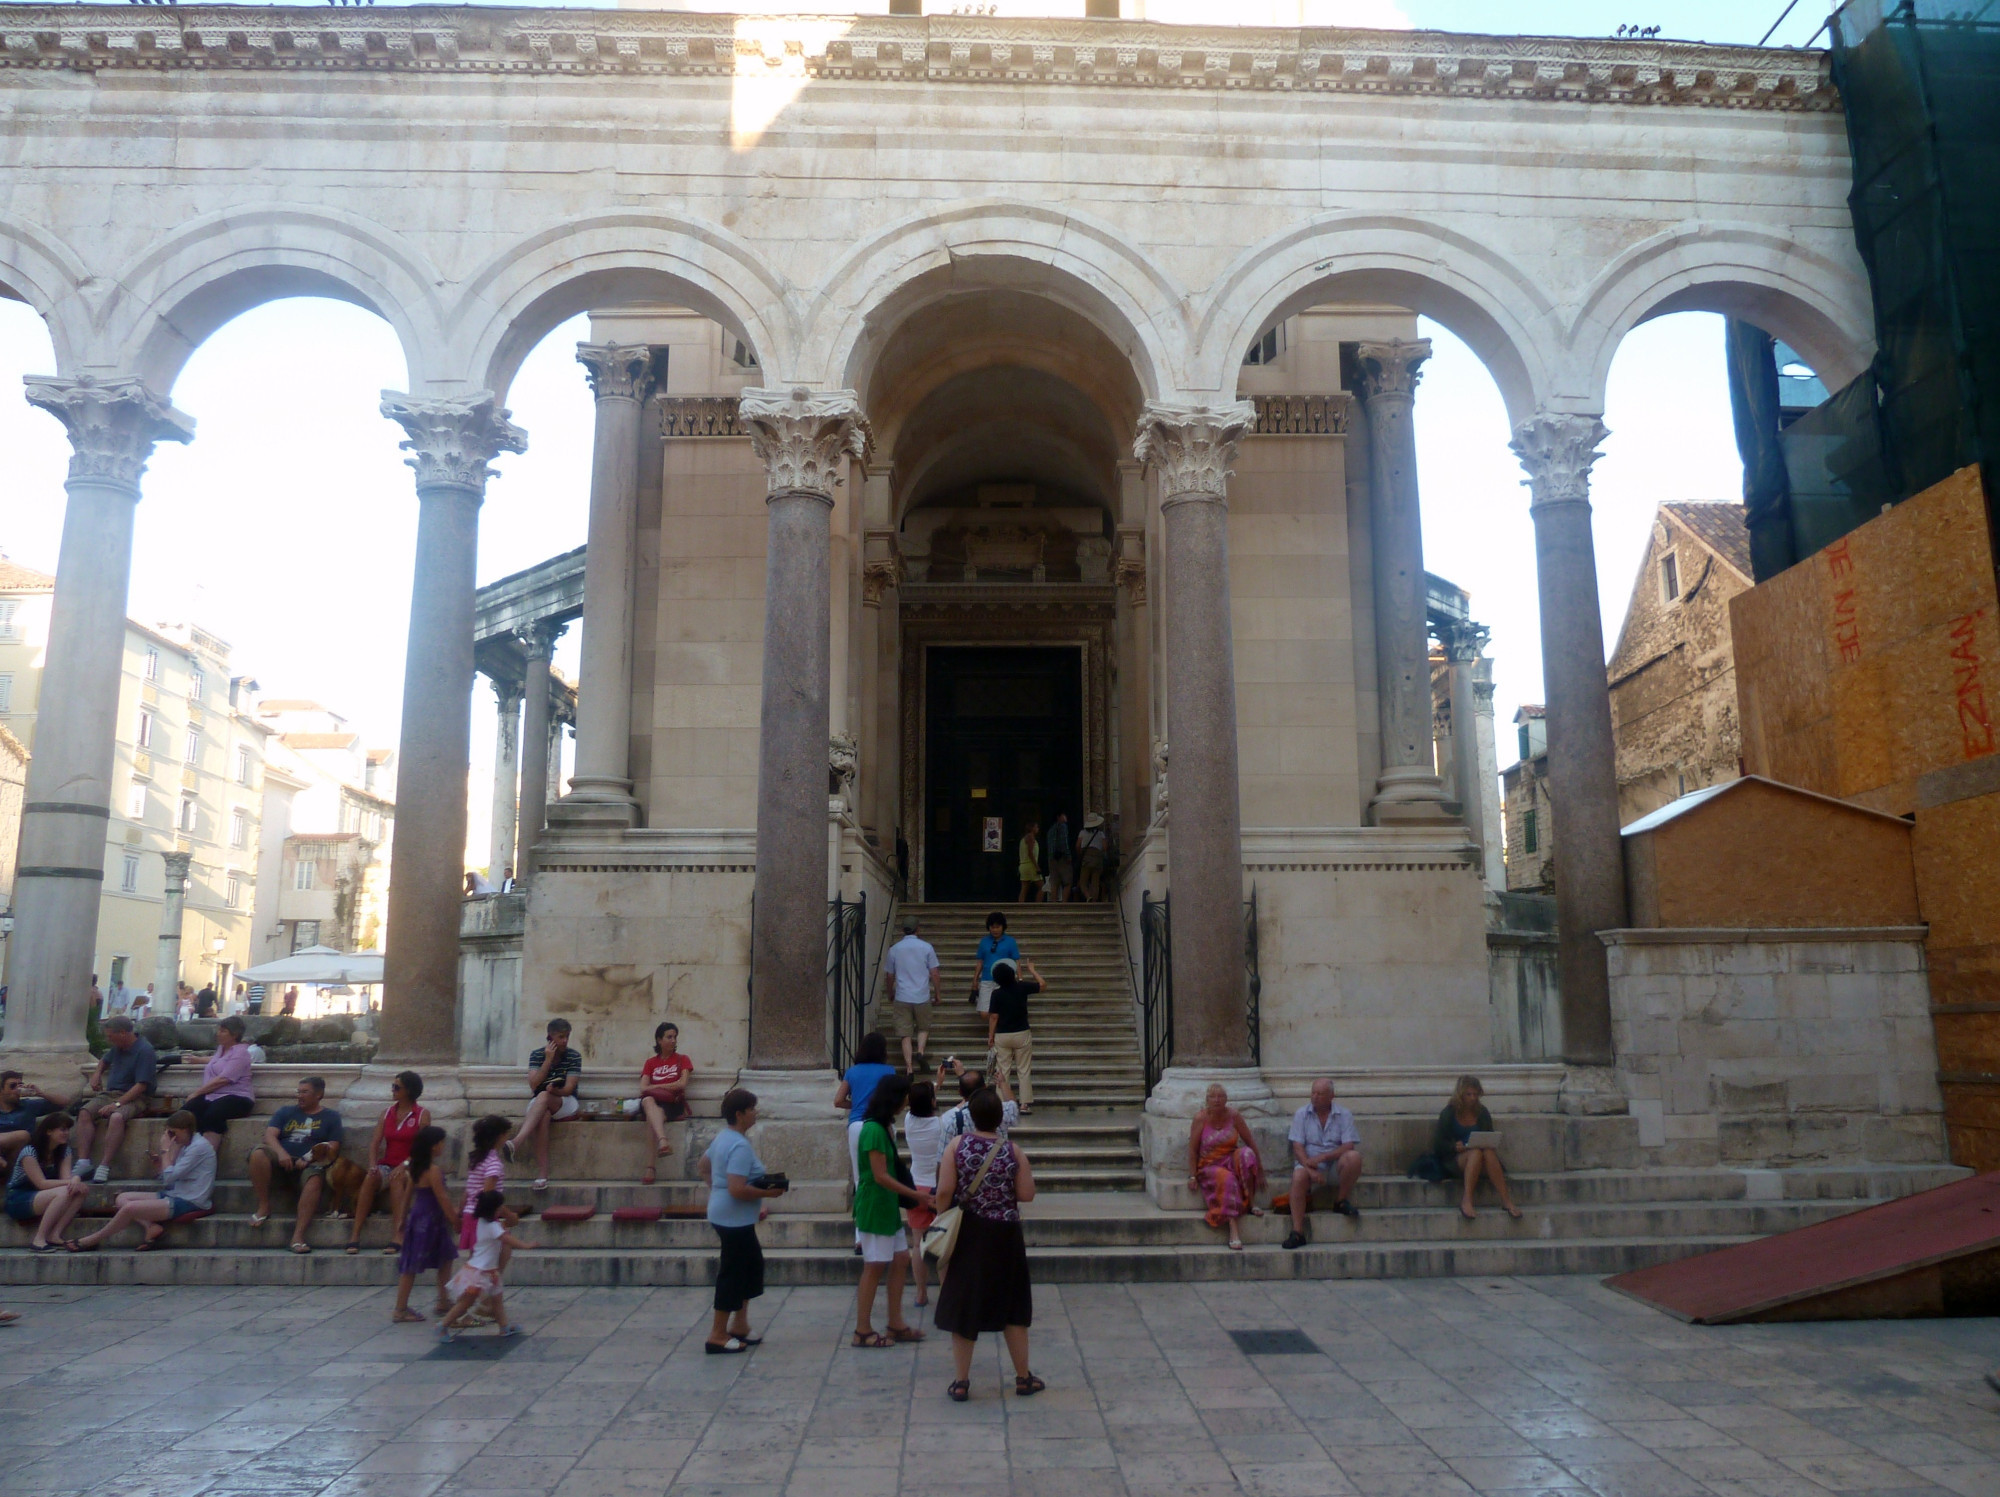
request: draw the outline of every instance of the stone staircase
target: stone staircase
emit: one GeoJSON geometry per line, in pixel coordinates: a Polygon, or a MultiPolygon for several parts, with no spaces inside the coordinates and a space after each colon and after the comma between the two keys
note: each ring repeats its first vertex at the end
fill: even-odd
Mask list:
{"type": "MultiPolygon", "coordinates": [[[[1049,995],[1032,1000],[1035,1109],[1014,1134],[1033,1162],[1038,1185],[1047,1191],[1138,1191],[1145,1187],[1138,1118],[1145,1101],[1144,1073],[1132,986],[1116,908],[1108,904],[1004,905],[1010,933],[1049,984],[1049,995]]],[[[897,915],[914,914],[942,961],[942,1002],[928,1041],[933,1062],[953,1054],[970,1067],[980,1065],[986,1050],[985,1018],[965,1000],[976,969],[975,950],[992,904],[903,904],[897,915]]]]}

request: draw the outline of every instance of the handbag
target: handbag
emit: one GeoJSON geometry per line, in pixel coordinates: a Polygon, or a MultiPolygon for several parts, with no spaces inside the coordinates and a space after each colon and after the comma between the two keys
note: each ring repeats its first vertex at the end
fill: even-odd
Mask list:
{"type": "MultiPolygon", "coordinates": [[[[954,1204],[938,1214],[930,1226],[925,1230],[920,1247],[923,1255],[935,1261],[941,1273],[946,1269],[957,1242],[963,1218],[962,1207],[954,1204]]],[[[977,1193],[1002,1146],[998,1139],[990,1150],[961,1198],[968,1198],[977,1193]]]]}

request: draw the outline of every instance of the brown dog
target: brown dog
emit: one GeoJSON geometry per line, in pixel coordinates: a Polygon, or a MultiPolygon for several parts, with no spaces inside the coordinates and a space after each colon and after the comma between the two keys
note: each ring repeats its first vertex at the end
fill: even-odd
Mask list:
{"type": "MultiPolygon", "coordinates": [[[[326,1191],[331,1200],[335,1216],[351,1218],[356,1210],[359,1192],[366,1178],[366,1170],[362,1165],[344,1157],[335,1157],[327,1168],[326,1191]]],[[[338,1146],[322,1144],[314,1150],[337,1150],[338,1146]]]]}

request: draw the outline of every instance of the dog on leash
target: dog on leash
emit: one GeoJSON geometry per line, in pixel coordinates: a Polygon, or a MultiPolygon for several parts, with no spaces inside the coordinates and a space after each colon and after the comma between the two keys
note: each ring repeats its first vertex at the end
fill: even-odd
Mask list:
{"type": "Polygon", "coordinates": [[[331,1198],[333,1213],[336,1217],[351,1218],[357,1209],[359,1192],[368,1175],[365,1166],[338,1154],[338,1144],[321,1144],[314,1148],[315,1159],[323,1149],[332,1155],[325,1178],[327,1195],[331,1198]]]}

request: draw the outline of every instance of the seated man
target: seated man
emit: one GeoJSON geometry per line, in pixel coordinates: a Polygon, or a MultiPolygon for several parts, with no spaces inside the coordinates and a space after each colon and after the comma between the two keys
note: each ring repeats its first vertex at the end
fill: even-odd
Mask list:
{"type": "Polygon", "coordinates": [[[1360,1213],[1349,1198],[1364,1164],[1352,1112],[1336,1103],[1332,1080],[1323,1077],[1313,1084],[1310,1102],[1296,1113],[1287,1136],[1294,1160],[1290,1189],[1291,1231],[1282,1245],[1291,1250],[1306,1244],[1306,1221],[1312,1188],[1322,1183],[1337,1190],[1333,1210],[1358,1221],[1360,1213]]]}
{"type": "Polygon", "coordinates": [[[324,1193],[327,1170],[338,1157],[343,1134],[340,1113],[323,1106],[325,1083],[321,1077],[307,1077],[298,1083],[296,1104],[283,1107],[272,1116],[263,1141],[249,1157],[249,1175],[257,1197],[257,1208],[250,1220],[252,1226],[262,1225],[271,1216],[270,1193],[274,1178],[297,1187],[299,1200],[290,1251],[303,1255],[312,1251],[305,1237],[324,1193]]]}
{"type": "Polygon", "coordinates": [[[557,1016],[548,1022],[545,1045],[534,1050],[529,1059],[529,1084],[532,1095],[520,1131],[521,1146],[533,1142],[539,1166],[532,1190],[543,1193],[548,1187],[547,1152],[551,1123],[579,1116],[581,1106],[577,1096],[581,1075],[581,1054],[569,1044],[572,1028],[568,1020],[557,1016]]]}
{"type": "Polygon", "coordinates": [[[110,1160],[116,1156],[130,1120],[142,1113],[155,1088],[158,1066],[155,1048],[138,1033],[130,1017],[116,1014],[102,1022],[107,1047],[90,1081],[89,1096],[79,1102],[72,1148],[77,1157],[74,1176],[101,1185],[110,1179],[110,1160]],[[93,1142],[98,1125],[105,1129],[101,1159],[92,1174],[93,1142]]]}
{"type": "Polygon", "coordinates": [[[10,1168],[14,1157],[30,1140],[34,1124],[41,1116],[60,1111],[70,1111],[70,1103],[54,1097],[25,1082],[19,1070],[0,1071],[0,1172],[10,1168]]]}
{"type": "MultiPolygon", "coordinates": [[[[642,1066],[639,1097],[641,1110],[651,1133],[656,1159],[672,1154],[673,1148],[666,1135],[666,1124],[691,1117],[686,1091],[694,1069],[688,1057],[678,1051],[678,1027],[669,1021],[657,1027],[655,1037],[656,1053],[642,1066]]],[[[656,1166],[648,1165],[642,1183],[653,1184],[656,1177],[656,1166]]]]}

